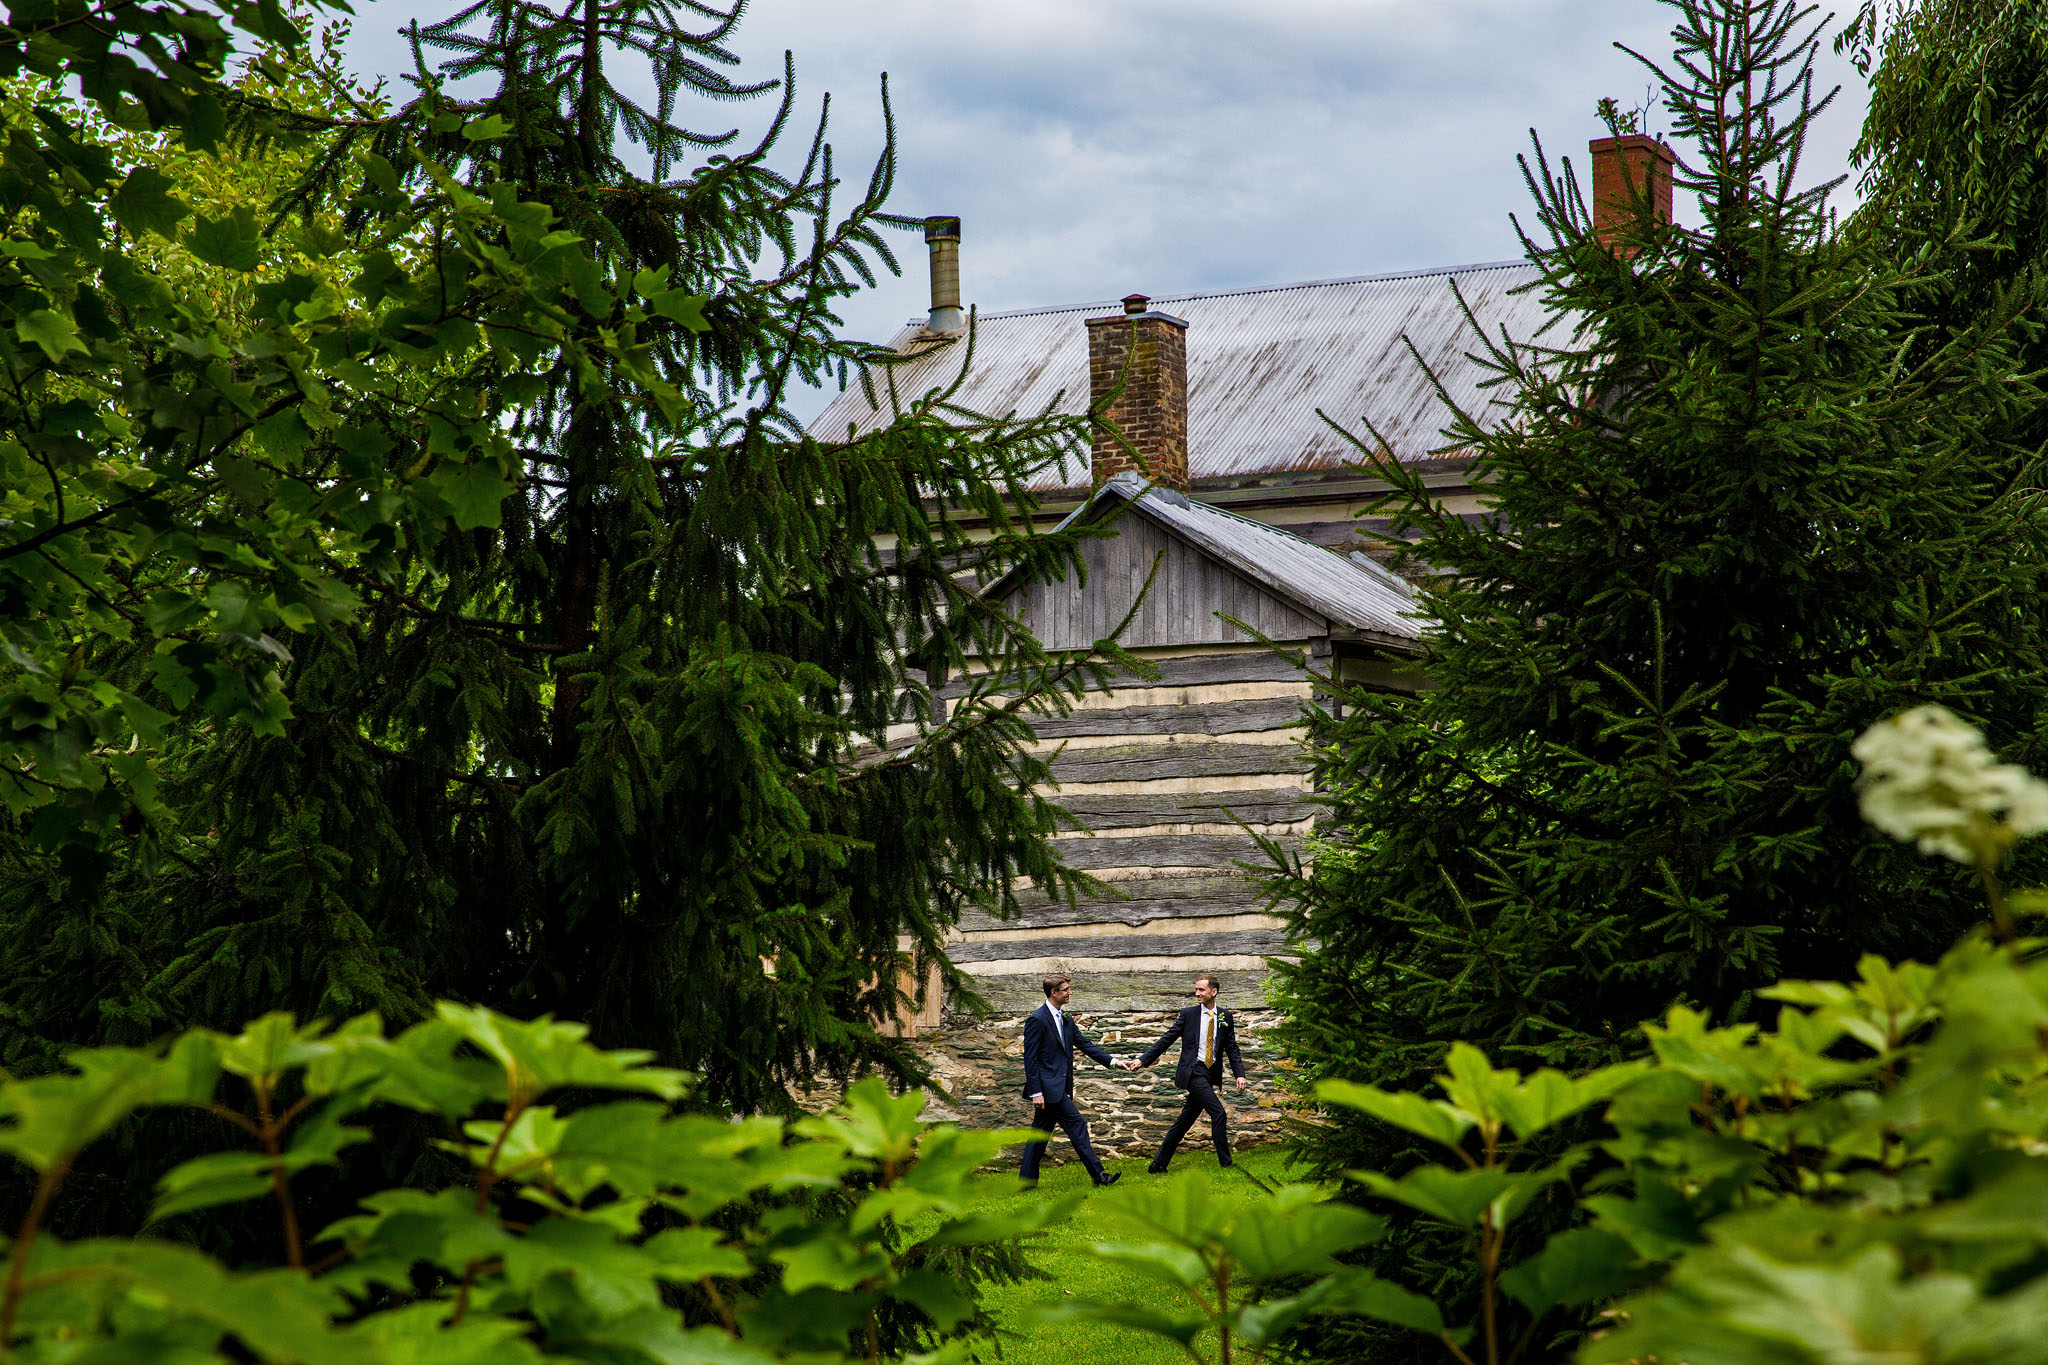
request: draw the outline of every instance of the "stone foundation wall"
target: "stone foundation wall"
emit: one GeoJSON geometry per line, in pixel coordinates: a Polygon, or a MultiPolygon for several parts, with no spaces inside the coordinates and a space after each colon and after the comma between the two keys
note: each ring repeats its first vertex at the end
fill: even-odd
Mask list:
{"type": "MultiPolygon", "coordinates": [[[[973,1019],[947,1015],[939,1027],[920,1031],[916,1041],[951,1100],[932,1098],[925,1117],[981,1128],[1028,1125],[1033,1107],[1023,1096],[1022,1042],[1025,1013],[973,1019]]],[[[1097,1151],[1106,1157],[1151,1157],[1186,1098],[1171,1082],[1180,1047],[1177,1040],[1152,1068],[1135,1074],[1106,1068],[1077,1053],[1076,1095],[1097,1151]]],[[[1275,1018],[1273,1010],[1231,1008],[1250,1087],[1239,1093],[1227,1075],[1223,1092],[1233,1148],[1243,1149],[1275,1141],[1281,1132],[1287,1100],[1275,1082],[1274,1059],[1264,1046],[1264,1030],[1275,1018]]],[[[1137,1057],[1163,1034],[1173,1017],[1157,1010],[1126,1012],[1071,1009],[1086,1034],[1119,1060],[1137,1057]]],[[[1178,1154],[1213,1152],[1205,1115],[1182,1142],[1178,1154]]],[[[1049,1162],[1072,1160],[1072,1147],[1057,1133],[1045,1154],[1049,1162]]]]}

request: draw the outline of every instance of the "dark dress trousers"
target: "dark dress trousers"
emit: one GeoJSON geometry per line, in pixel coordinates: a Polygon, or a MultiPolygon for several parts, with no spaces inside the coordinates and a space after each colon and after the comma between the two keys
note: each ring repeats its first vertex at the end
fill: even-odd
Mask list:
{"type": "Polygon", "coordinates": [[[1024,1098],[1042,1093],[1044,1106],[1034,1108],[1031,1126],[1047,1133],[1047,1138],[1026,1143],[1019,1172],[1023,1181],[1036,1181],[1043,1152],[1055,1123],[1066,1133],[1093,1181],[1101,1182],[1104,1169],[1090,1142],[1086,1123],[1073,1098],[1074,1053],[1077,1048],[1104,1066],[1113,1065],[1111,1056],[1084,1035],[1072,1019],[1062,1017],[1056,1029],[1049,1003],[1026,1017],[1024,1032],[1024,1098]]]}
{"type": "Polygon", "coordinates": [[[1241,1079],[1245,1075],[1230,1011],[1218,1008],[1212,1062],[1205,1067],[1202,1062],[1202,1007],[1192,1006],[1183,1009],[1165,1035],[1145,1052],[1140,1060],[1142,1066],[1151,1066],[1177,1038],[1182,1042],[1182,1051],[1175,1070],[1174,1084],[1187,1092],[1187,1100],[1147,1169],[1163,1173],[1176,1149],[1199,1115],[1205,1111],[1210,1117],[1213,1143],[1221,1166],[1233,1165],[1228,1141],[1227,1114],[1217,1090],[1222,1081],[1222,1063],[1227,1057],[1233,1075],[1241,1079]]]}

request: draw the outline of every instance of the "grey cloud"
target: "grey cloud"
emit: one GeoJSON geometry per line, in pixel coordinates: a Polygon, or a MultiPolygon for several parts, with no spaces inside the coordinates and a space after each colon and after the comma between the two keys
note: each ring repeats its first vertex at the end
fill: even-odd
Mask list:
{"type": "MultiPolygon", "coordinates": [[[[751,75],[776,75],[784,48],[794,49],[804,100],[833,91],[833,137],[841,173],[857,188],[882,143],[878,75],[888,70],[898,132],[897,212],[959,214],[965,221],[962,272],[967,299],[987,311],[1116,297],[1134,290],[1158,294],[1503,259],[1521,254],[1508,214],[1534,221],[1516,160],[1534,127],[1552,154],[1583,163],[1585,140],[1602,133],[1592,107],[1602,95],[1639,103],[1649,78],[1614,40],[1658,58],[1669,52],[1670,11],[1647,0],[805,0],[757,0],[732,43],[751,75]]],[[[883,339],[926,305],[920,245],[909,233],[896,240],[906,272],[842,306],[849,333],[883,339]]],[[[351,57],[363,71],[403,71],[402,47],[388,33],[415,13],[405,0],[363,0],[351,57]]],[[[1841,174],[1861,115],[1861,90],[1847,88],[1808,151],[1806,180],[1841,174]]],[[[760,129],[768,109],[718,105],[701,121],[760,129]]],[[[1854,76],[1831,60],[1830,80],[1854,76]]]]}

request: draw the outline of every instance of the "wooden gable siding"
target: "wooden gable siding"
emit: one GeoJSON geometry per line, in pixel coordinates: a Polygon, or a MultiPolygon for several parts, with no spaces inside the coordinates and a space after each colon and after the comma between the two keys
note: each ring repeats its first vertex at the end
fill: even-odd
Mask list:
{"type": "Polygon", "coordinates": [[[1114,892],[1070,905],[1024,893],[1024,912],[1009,921],[974,913],[961,923],[947,953],[998,1011],[1026,1011],[1042,1001],[1041,978],[1049,970],[1072,974],[1081,1009],[1168,1010],[1184,1002],[1194,972],[1226,972],[1236,1008],[1258,1008],[1268,957],[1288,951],[1281,927],[1237,863],[1264,861],[1251,835],[1236,822],[1297,851],[1316,818],[1299,726],[1312,690],[1305,670],[1257,645],[1135,649],[1159,674],[1091,694],[1068,716],[1035,720],[1041,750],[1056,751],[1057,799],[1087,827],[1058,840],[1063,857],[1103,879],[1114,892]]]}
{"type": "Polygon", "coordinates": [[[1119,534],[1083,544],[1086,583],[1073,576],[1063,581],[1029,583],[1019,589],[1012,602],[1026,625],[1047,649],[1082,649],[1111,633],[1143,589],[1156,559],[1162,556],[1150,590],[1121,641],[1127,648],[1138,649],[1244,642],[1249,638],[1216,615],[1220,611],[1251,625],[1273,640],[1298,641],[1328,635],[1327,622],[1305,614],[1220,562],[1167,532],[1135,511],[1118,519],[1119,534]]]}

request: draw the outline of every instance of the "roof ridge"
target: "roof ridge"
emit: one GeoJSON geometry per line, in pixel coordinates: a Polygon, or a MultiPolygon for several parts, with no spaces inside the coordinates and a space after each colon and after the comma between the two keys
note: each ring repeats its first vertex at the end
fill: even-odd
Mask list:
{"type": "MultiPolygon", "coordinates": [[[[1510,268],[1529,265],[1525,258],[1420,269],[1379,274],[1333,277],[1277,284],[1260,285],[1150,297],[1149,302],[1153,306],[1191,301],[1224,298],[1336,285],[1377,283],[1510,268]]],[[[1050,305],[986,313],[976,312],[975,317],[982,321],[1075,312],[1122,309],[1121,300],[1104,300],[1065,305],[1050,305]]]]}

